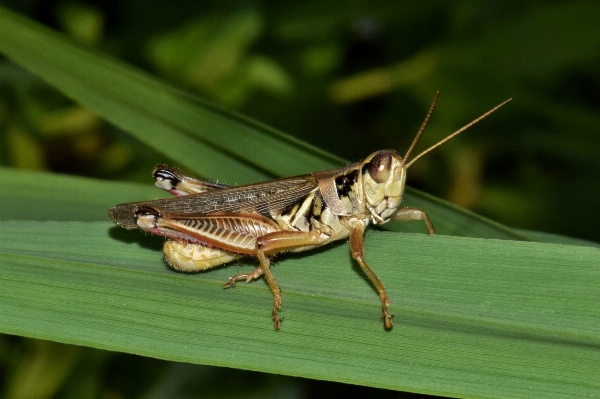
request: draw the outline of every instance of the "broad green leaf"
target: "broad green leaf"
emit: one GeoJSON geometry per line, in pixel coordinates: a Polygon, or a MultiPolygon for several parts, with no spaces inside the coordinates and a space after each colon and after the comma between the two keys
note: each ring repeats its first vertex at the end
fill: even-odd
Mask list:
{"type": "MultiPolygon", "coordinates": [[[[342,160],[266,126],[235,114],[227,113],[160,82],[129,66],[83,48],[66,40],[60,35],[0,7],[0,51],[107,120],[119,126],[143,142],[202,175],[230,183],[255,182],[271,176],[285,176],[342,166],[342,160]]],[[[498,224],[474,215],[440,200],[409,189],[405,199],[407,205],[426,209],[434,220],[439,233],[492,238],[522,239],[526,237],[498,224]]]]}
{"type": "Polygon", "coordinates": [[[596,377],[600,362],[600,306],[600,252],[597,248],[525,242],[377,232],[366,234],[367,259],[387,287],[395,317],[394,330],[383,331],[378,296],[352,261],[345,243],[297,256],[280,256],[273,271],[283,291],[283,328],[274,332],[269,314],[273,299],[264,281],[238,285],[237,289],[221,290],[221,284],[233,274],[251,270],[251,266],[231,266],[192,276],[169,271],[161,259],[160,239],[118,229],[108,222],[52,222],[4,221],[0,223],[0,328],[3,332],[181,361],[232,367],[394,389],[451,396],[500,398],[513,397],[595,397],[600,395],[600,380],[596,377]]]}

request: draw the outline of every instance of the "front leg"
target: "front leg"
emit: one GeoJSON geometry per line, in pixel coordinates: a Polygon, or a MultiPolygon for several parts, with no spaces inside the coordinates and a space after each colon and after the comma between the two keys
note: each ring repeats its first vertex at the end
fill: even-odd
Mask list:
{"type": "Polygon", "coordinates": [[[392,320],[393,316],[388,311],[388,307],[390,304],[385,288],[377,276],[367,264],[364,259],[364,243],[363,239],[365,228],[364,224],[360,222],[356,222],[353,227],[350,238],[350,245],[352,257],[357,261],[367,276],[374,285],[379,294],[382,305],[382,316],[384,323],[385,329],[390,329],[394,326],[392,320]]]}
{"type": "Polygon", "coordinates": [[[400,208],[396,214],[392,216],[390,220],[397,221],[423,220],[427,228],[429,234],[436,234],[435,229],[430,219],[428,214],[422,209],[414,208],[400,208]]]}

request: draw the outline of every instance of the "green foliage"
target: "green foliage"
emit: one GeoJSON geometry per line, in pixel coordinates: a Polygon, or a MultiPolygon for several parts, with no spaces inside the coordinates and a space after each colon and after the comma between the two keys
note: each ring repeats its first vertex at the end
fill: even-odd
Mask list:
{"type": "MultiPolygon", "coordinates": [[[[350,259],[347,246],[342,244],[304,255],[279,257],[275,273],[284,291],[283,330],[274,333],[269,317],[271,295],[262,281],[225,291],[219,285],[237,270],[232,266],[194,276],[173,273],[161,262],[160,239],[118,229],[105,221],[107,209],[116,203],[158,196],[145,171],[145,185],[95,180],[2,168],[0,176],[0,330],[7,333],[186,362],[225,366],[415,392],[465,397],[572,397],[597,395],[598,344],[599,254],[594,244],[550,234],[514,230],[433,197],[410,189],[405,204],[426,208],[441,235],[433,237],[370,230],[366,240],[367,259],[389,290],[397,320],[393,332],[382,331],[376,294],[350,259]]],[[[510,107],[474,128],[478,133],[462,136],[414,165],[409,178],[427,182],[434,173],[451,186],[434,184],[429,188],[447,191],[453,201],[479,208],[525,227],[573,225],[573,231],[591,231],[596,213],[583,211],[585,202],[596,203],[598,121],[593,110],[577,106],[585,102],[564,85],[574,79],[588,79],[592,94],[596,75],[589,73],[599,42],[592,34],[598,7],[584,2],[514,9],[457,3],[441,10],[425,2],[411,6],[359,1],[341,10],[332,2],[282,11],[210,7],[180,26],[146,3],[150,20],[137,19],[131,30],[149,32],[144,38],[132,36],[119,42],[130,60],[140,56],[172,80],[287,130],[312,132],[313,143],[353,158],[383,147],[400,148],[398,140],[390,139],[400,128],[414,131],[435,89],[444,94],[421,145],[430,144],[504,98],[516,97],[510,107]],[[416,35],[402,30],[419,17],[436,18],[451,11],[448,24],[416,35]],[[380,58],[364,59],[343,44],[369,47],[380,58]],[[575,173],[558,190],[559,168],[575,173]],[[560,134],[567,128],[578,132],[577,139],[560,134]],[[397,45],[380,46],[383,36],[397,45]],[[350,25],[353,37],[340,35],[350,25]]],[[[224,111],[103,54],[87,49],[0,7],[0,51],[86,108],[67,101],[9,63],[0,72],[3,85],[9,88],[0,105],[0,162],[21,167],[58,169],[55,157],[95,153],[77,172],[97,176],[129,176],[167,158],[205,177],[240,183],[338,166],[344,160],[253,120],[224,111]],[[103,124],[98,116],[127,132],[134,140],[103,124]]],[[[29,355],[14,356],[7,397],[82,397],[73,392],[97,392],[101,383],[98,372],[110,362],[109,354],[46,342],[31,345],[29,355]],[[34,390],[27,382],[45,376],[34,390]]],[[[102,10],[72,4],[58,9],[59,24],[84,42],[108,45],[114,37],[101,38],[102,10]]],[[[172,397],[201,370],[175,364],[160,383],[145,379],[125,396],[140,396],[144,380],[152,395],[172,397]],[[173,373],[185,375],[185,381],[168,380],[173,373]]],[[[404,223],[391,228],[423,232],[421,224],[404,223]]],[[[0,341],[2,359],[12,358],[7,340],[0,341]]],[[[279,388],[294,393],[292,380],[279,380],[279,388]]]]}
{"type": "Polygon", "coordinates": [[[193,276],[174,273],[166,268],[155,246],[136,232],[124,232],[108,222],[4,222],[0,224],[2,279],[2,328],[4,332],[138,354],[172,360],[249,369],[393,389],[458,396],[499,397],[537,397],[552,391],[556,397],[593,396],[600,388],[596,379],[598,334],[598,249],[562,245],[375,232],[368,233],[366,243],[368,258],[390,293],[397,325],[386,333],[379,318],[380,307],[375,292],[352,264],[345,244],[278,262],[275,272],[283,291],[283,330],[274,332],[270,318],[271,293],[264,282],[238,286],[235,290],[221,290],[221,284],[241,269],[236,265],[193,276]],[[38,237],[34,246],[27,238],[38,237]]]}

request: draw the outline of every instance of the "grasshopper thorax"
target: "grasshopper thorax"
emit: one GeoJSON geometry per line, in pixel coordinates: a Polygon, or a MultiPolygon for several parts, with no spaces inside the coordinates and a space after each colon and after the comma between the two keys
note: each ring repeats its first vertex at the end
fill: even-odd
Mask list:
{"type": "Polygon", "coordinates": [[[364,160],[361,166],[363,190],[367,208],[371,214],[371,219],[374,224],[381,224],[387,222],[392,215],[396,212],[401,202],[405,186],[406,172],[406,168],[399,153],[393,150],[382,150],[372,154],[364,160]]]}

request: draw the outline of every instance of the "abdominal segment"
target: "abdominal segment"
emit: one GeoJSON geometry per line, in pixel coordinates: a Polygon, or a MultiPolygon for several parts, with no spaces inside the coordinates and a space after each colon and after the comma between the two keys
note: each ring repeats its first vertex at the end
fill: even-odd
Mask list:
{"type": "Polygon", "coordinates": [[[208,247],[200,244],[192,244],[192,243],[167,240],[163,249],[167,263],[175,270],[185,272],[197,272],[210,269],[237,259],[244,255],[212,247],[208,247]]]}

